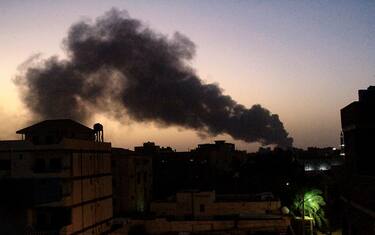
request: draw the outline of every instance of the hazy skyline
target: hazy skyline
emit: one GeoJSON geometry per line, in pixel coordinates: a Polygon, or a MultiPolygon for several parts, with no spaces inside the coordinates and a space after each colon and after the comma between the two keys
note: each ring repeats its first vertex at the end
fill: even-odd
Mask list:
{"type": "MultiPolygon", "coordinates": [[[[197,45],[196,56],[192,64],[201,78],[210,83],[218,83],[225,93],[248,107],[258,103],[277,114],[292,137],[296,147],[337,145],[339,141],[340,127],[340,109],[357,98],[357,90],[373,85],[375,80],[375,1],[369,1],[317,1],[313,2],[247,1],[106,1],[57,1],[1,1],[0,6],[0,83],[1,88],[0,103],[1,121],[6,124],[1,127],[2,134],[0,138],[14,138],[14,131],[24,126],[28,116],[20,101],[17,90],[11,80],[17,75],[17,67],[35,53],[42,53],[43,57],[57,55],[65,57],[62,42],[70,25],[82,19],[94,19],[113,7],[128,11],[131,17],[139,19],[160,33],[172,35],[176,30],[187,36],[197,45]]],[[[221,138],[237,144],[240,149],[255,150],[255,146],[233,140],[226,135],[202,140],[194,132],[175,128],[160,128],[151,124],[119,123],[99,115],[94,119],[104,124],[106,139],[115,145],[130,148],[150,139],[161,145],[169,145],[181,150],[195,147],[199,143],[221,138]]]]}

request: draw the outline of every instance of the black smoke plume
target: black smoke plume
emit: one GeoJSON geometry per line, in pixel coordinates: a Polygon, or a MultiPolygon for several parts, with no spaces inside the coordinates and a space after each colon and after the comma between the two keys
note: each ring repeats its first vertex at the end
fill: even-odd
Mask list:
{"type": "Polygon", "coordinates": [[[23,101],[37,118],[71,118],[83,121],[88,120],[95,112],[101,112],[116,118],[120,118],[126,115],[133,120],[141,122],[154,122],[168,126],[172,125],[193,129],[212,136],[225,133],[237,139],[249,142],[259,142],[266,145],[275,144],[282,146],[291,146],[292,142],[277,115],[270,112],[259,105],[255,105],[249,109],[233,100],[230,96],[224,95],[216,84],[204,84],[189,64],[195,53],[195,44],[184,35],[177,33],[171,38],[155,32],[138,20],[132,18],[125,12],[112,9],[93,23],[82,21],[72,26],[64,43],[68,59],[62,60],[54,57],[29,65],[16,81],[23,94],[23,101]]]}

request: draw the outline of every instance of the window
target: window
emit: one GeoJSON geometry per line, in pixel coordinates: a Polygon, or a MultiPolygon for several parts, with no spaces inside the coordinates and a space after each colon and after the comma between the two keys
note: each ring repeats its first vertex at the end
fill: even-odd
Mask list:
{"type": "Polygon", "coordinates": [[[46,144],[53,144],[54,142],[54,137],[50,135],[47,135],[46,138],[46,144]]]}
{"type": "Polygon", "coordinates": [[[32,138],[32,142],[35,144],[39,144],[39,136],[33,136],[32,138]]]}
{"type": "Polygon", "coordinates": [[[10,160],[0,160],[0,170],[10,170],[11,168],[11,164],[10,160]]]}
{"type": "Polygon", "coordinates": [[[205,212],[205,205],[204,204],[200,204],[200,212],[205,212]]]}
{"type": "Polygon", "coordinates": [[[71,195],[72,191],[72,183],[70,182],[64,182],[61,187],[62,191],[62,195],[64,196],[68,196],[71,195]]]}
{"type": "Polygon", "coordinates": [[[141,182],[141,173],[137,173],[137,177],[136,181],[137,179],[137,184],[140,184],[141,182]]]}
{"type": "Polygon", "coordinates": [[[46,166],[45,159],[38,158],[35,160],[34,167],[34,172],[42,172],[46,171],[46,166]]]}
{"type": "Polygon", "coordinates": [[[36,227],[39,228],[43,228],[48,227],[49,224],[50,226],[50,219],[47,213],[43,211],[39,212],[38,210],[37,214],[36,219],[37,224],[36,222],[36,227]]]}
{"type": "Polygon", "coordinates": [[[54,159],[50,159],[49,166],[50,170],[53,171],[61,171],[62,169],[62,165],[61,158],[52,158],[54,159]]]}
{"type": "Polygon", "coordinates": [[[144,172],[143,177],[145,185],[147,182],[147,172],[144,172]]]}

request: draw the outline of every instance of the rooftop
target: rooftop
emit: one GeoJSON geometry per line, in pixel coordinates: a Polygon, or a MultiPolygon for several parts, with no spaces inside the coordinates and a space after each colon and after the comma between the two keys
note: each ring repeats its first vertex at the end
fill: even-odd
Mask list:
{"type": "Polygon", "coordinates": [[[52,131],[73,130],[79,132],[94,132],[94,130],[75,121],[70,119],[56,119],[52,120],[46,120],[35,124],[25,128],[21,129],[16,132],[18,134],[23,134],[35,132],[46,131],[44,130],[52,131]]]}

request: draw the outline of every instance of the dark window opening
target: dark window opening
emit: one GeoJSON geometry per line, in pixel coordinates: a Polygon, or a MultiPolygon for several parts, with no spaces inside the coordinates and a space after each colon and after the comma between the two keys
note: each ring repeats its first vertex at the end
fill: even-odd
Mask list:
{"type": "Polygon", "coordinates": [[[46,171],[46,164],[45,159],[43,159],[39,158],[35,160],[34,168],[34,172],[42,172],[46,171]]]}
{"type": "Polygon", "coordinates": [[[71,215],[71,209],[67,208],[55,208],[51,209],[47,208],[42,208],[37,211],[36,222],[35,226],[37,229],[48,230],[57,230],[69,224],[71,224],[72,220],[71,215]]]}
{"type": "Polygon", "coordinates": [[[66,182],[62,184],[61,189],[62,192],[61,192],[63,196],[67,196],[71,195],[72,191],[72,183],[70,182],[66,182]]]}
{"type": "Polygon", "coordinates": [[[50,135],[49,135],[47,136],[46,137],[46,144],[53,144],[54,142],[54,137],[50,135]]]}
{"type": "Polygon", "coordinates": [[[40,143],[39,138],[39,136],[33,136],[32,138],[32,142],[35,144],[39,144],[40,143]]]}
{"type": "Polygon", "coordinates": [[[0,160],[0,170],[10,170],[11,168],[11,161],[9,160],[0,160]]]}
{"type": "Polygon", "coordinates": [[[200,212],[205,212],[205,205],[204,204],[200,204],[200,212]]]}
{"type": "Polygon", "coordinates": [[[146,185],[147,181],[147,172],[144,172],[143,177],[144,182],[146,185]]]}
{"type": "Polygon", "coordinates": [[[36,227],[42,228],[49,227],[47,226],[51,224],[50,219],[47,213],[45,212],[37,212],[37,217],[36,219],[37,225],[36,227]]]}
{"type": "Polygon", "coordinates": [[[61,171],[62,169],[62,163],[60,158],[52,158],[54,159],[50,159],[49,166],[51,171],[61,171]]]}

